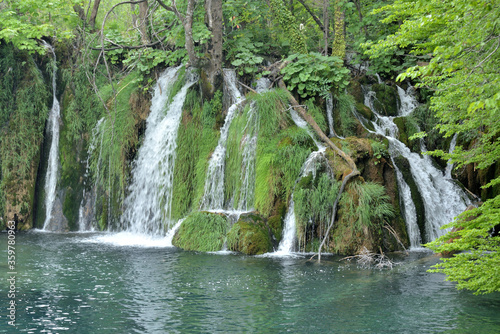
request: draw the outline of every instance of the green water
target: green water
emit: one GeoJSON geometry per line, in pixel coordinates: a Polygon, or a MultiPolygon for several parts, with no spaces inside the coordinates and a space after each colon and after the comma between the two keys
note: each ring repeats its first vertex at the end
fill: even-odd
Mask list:
{"type": "MultiPolygon", "coordinates": [[[[327,256],[321,265],[308,262],[306,257],[288,258],[242,256],[235,254],[206,254],[182,251],[174,248],[160,247],[119,246],[98,240],[101,235],[77,234],[24,233],[16,236],[17,283],[17,296],[16,328],[9,327],[6,316],[9,299],[7,295],[8,284],[0,284],[0,332],[7,333],[286,333],[500,333],[500,294],[475,296],[468,292],[456,291],[453,284],[445,281],[443,275],[426,273],[427,268],[439,260],[428,253],[415,253],[398,260],[403,262],[391,271],[365,270],[341,261],[339,257],[327,256]]],[[[7,235],[2,233],[0,245],[2,281],[7,281],[7,235]]]]}

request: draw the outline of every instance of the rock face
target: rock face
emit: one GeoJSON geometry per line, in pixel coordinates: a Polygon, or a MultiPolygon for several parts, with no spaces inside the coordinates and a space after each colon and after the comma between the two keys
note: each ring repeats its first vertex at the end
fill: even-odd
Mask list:
{"type": "Polygon", "coordinates": [[[373,84],[372,89],[375,93],[376,98],[374,102],[374,106],[376,110],[380,114],[384,116],[397,116],[400,103],[399,97],[396,90],[392,87],[384,84],[373,84]]]}
{"type": "Polygon", "coordinates": [[[59,197],[56,197],[53,207],[52,212],[52,217],[46,227],[45,225],[45,230],[56,232],[68,232],[69,230],[68,222],[67,218],[63,215],[63,206],[59,197]]]}

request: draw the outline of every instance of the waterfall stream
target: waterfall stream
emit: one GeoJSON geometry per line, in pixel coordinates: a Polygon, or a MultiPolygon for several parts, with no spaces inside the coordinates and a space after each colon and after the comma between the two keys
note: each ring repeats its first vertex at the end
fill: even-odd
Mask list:
{"type": "MultiPolygon", "coordinates": [[[[416,184],[423,201],[425,213],[425,236],[421,236],[418,227],[416,209],[411,197],[411,191],[398,167],[394,163],[400,190],[400,198],[404,206],[405,218],[412,248],[418,248],[422,241],[431,241],[447,232],[440,229],[443,225],[452,221],[454,217],[465,210],[470,201],[467,195],[457,184],[443,176],[443,172],[437,169],[432,163],[430,157],[411,152],[398,138],[398,129],[393,121],[394,117],[381,116],[374,107],[373,102],[376,97],[373,91],[365,88],[365,104],[376,114],[376,120],[373,124],[376,133],[385,136],[389,141],[389,152],[392,158],[400,155],[409,162],[411,174],[416,184]]],[[[398,86],[398,93],[401,101],[401,105],[398,112],[399,116],[409,116],[418,105],[411,85],[406,91],[398,86]]],[[[422,152],[426,147],[422,146],[422,152]]]]}
{"type": "Polygon", "coordinates": [[[224,81],[231,97],[232,104],[229,108],[222,128],[221,129],[219,141],[210,159],[205,180],[204,194],[200,206],[203,210],[224,210],[224,178],[227,141],[230,125],[245,98],[241,94],[236,86],[236,74],[234,70],[224,69],[224,81]]]}
{"type": "MultiPolygon", "coordinates": [[[[452,179],[452,175],[451,175],[454,165],[450,160],[452,159],[448,160],[446,168],[444,174],[446,179],[452,179]]],[[[455,133],[450,143],[449,151],[450,155],[454,151],[456,144],[458,135],[459,134],[455,133]]]]}
{"type": "Polygon", "coordinates": [[[53,99],[53,104],[49,114],[46,132],[51,135],[51,141],[49,154],[47,171],[45,181],[45,207],[46,211],[44,224],[43,226],[43,230],[51,230],[50,224],[53,216],[54,203],[56,199],[56,191],[59,162],[59,145],[60,123],[60,106],[56,96],[56,81],[57,69],[56,56],[53,47],[45,42],[43,42],[45,47],[53,54],[53,73],[52,77],[53,99]]]}
{"type": "Polygon", "coordinates": [[[147,120],[144,142],[139,150],[132,172],[132,181],[129,188],[130,192],[124,202],[125,210],[122,216],[122,224],[127,232],[160,236],[165,235],[166,227],[172,224],[170,220],[173,182],[173,173],[175,164],[177,141],[177,135],[182,113],[182,109],[188,89],[198,80],[193,73],[186,73],[186,82],[182,88],[173,98],[171,103],[166,106],[172,86],[178,75],[179,66],[165,71],[159,78],[153,94],[150,114],[147,120]]]}

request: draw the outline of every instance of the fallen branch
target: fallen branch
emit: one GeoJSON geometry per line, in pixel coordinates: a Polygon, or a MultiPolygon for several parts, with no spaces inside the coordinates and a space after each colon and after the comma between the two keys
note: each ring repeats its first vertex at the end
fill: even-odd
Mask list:
{"type": "Polygon", "coordinates": [[[356,259],[359,265],[365,268],[369,268],[373,267],[379,269],[383,269],[385,268],[392,269],[395,263],[391,260],[381,251],[381,254],[371,252],[364,247],[359,254],[342,258],[341,260],[351,261],[352,259],[356,259]]]}

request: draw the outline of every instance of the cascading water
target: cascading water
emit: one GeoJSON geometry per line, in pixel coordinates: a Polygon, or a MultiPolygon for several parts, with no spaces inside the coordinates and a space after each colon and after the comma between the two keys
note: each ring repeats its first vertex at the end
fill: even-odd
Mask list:
{"type": "MultiPolygon", "coordinates": [[[[254,198],[255,182],[255,173],[256,153],[260,119],[256,109],[255,103],[251,103],[247,115],[247,122],[244,131],[245,135],[243,136],[241,144],[242,155],[241,176],[242,183],[240,188],[239,199],[238,203],[235,209],[243,212],[253,210],[252,206],[254,198]]],[[[257,94],[268,90],[269,80],[265,78],[262,78],[257,80],[256,87],[257,94]]]]}
{"type": "MultiPolygon", "coordinates": [[[[428,155],[423,157],[416,153],[411,152],[404,144],[397,139],[398,135],[397,127],[393,121],[393,117],[380,116],[372,105],[376,95],[371,90],[365,90],[365,103],[375,113],[377,120],[373,123],[375,132],[386,137],[389,141],[389,151],[391,157],[402,156],[409,162],[411,174],[417,186],[423,201],[425,212],[425,219],[426,241],[430,241],[446,233],[440,227],[451,221],[471,203],[464,191],[452,181],[445,178],[443,172],[434,167],[428,155]]],[[[402,201],[404,205],[405,218],[411,241],[412,248],[418,247],[424,236],[420,235],[417,220],[416,208],[411,199],[411,192],[396,164],[395,165],[402,201]]],[[[413,95],[413,89],[411,85],[406,92],[398,86],[401,103],[399,110],[399,116],[408,116],[418,105],[413,95]]]]}
{"type": "Polygon", "coordinates": [[[240,93],[236,85],[236,74],[234,70],[223,69],[225,84],[231,96],[232,104],[228,110],[223,127],[221,128],[221,132],[217,147],[215,149],[209,162],[205,182],[204,194],[202,198],[200,208],[204,210],[224,210],[224,176],[227,141],[230,125],[242,103],[245,99],[240,93]]]}
{"type": "Polygon", "coordinates": [[[165,71],[158,80],[152,99],[151,112],[147,120],[145,137],[144,142],[140,149],[132,171],[132,182],[129,188],[130,192],[124,202],[125,210],[122,216],[122,225],[126,231],[134,233],[156,235],[165,235],[165,225],[171,225],[170,221],[174,166],[176,157],[177,135],[182,113],[182,109],[188,89],[198,80],[193,73],[186,73],[186,82],[182,88],[173,98],[171,103],[165,107],[167,101],[169,97],[170,89],[177,77],[180,66],[165,71]]]}
{"type": "MultiPolygon", "coordinates": [[[[315,143],[318,148],[318,150],[311,153],[302,166],[299,179],[312,173],[315,178],[318,161],[325,159],[324,154],[327,148],[318,141],[310,130],[306,121],[299,116],[295,110],[291,109],[290,113],[295,124],[299,127],[306,130],[315,143]]],[[[284,221],[283,235],[277,251],[273,254],[280,255],[290,255],[294,250],[296,243],[296,219],[294,211],[293,191],[291,197],[284,221]]]]}
{"type": "Polygon", "coordinates": [[[53,47],[43,41],[45,47],[53,54],[53,74],[52,78],[53,94],[53,104],[49,114],[46,132],[51,135],[51,141],[49,154],[47,171],[45,181],[45,206],[46,212],[43,230],[47,230],[50,229],[50,224],[53,213],[54,202],[56,198],[56,190],[59,162],[59,157],[58,159],[59,149],[60,114],[60,106],[56,96],[56,79],[57,71],[56,56],[53,47]]]}
{"type": "Polygon", "coordinates": [[[330,137],[334,137],[335,135],[334,127],[333,112],[333,97],[331,93],[330,93],[327,98],[326,101],[326,108],[328,123],[330,133],[330,137]]]}
{"type": "MultiPolygon", "coordinates": [[[[452,175],[451,175],[453,168],[454,164],[450,161],[452,159],[448,160],[446,168],[444,174],[445,178],[450,179],[452,179],[452,175]]],[[[454,150],[456,145],[458,134],[456,133],[453,137],[450,143],[449,151],[450,155],[454,150]]]]}

